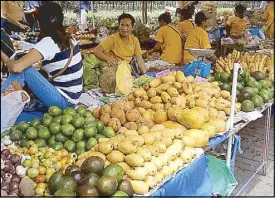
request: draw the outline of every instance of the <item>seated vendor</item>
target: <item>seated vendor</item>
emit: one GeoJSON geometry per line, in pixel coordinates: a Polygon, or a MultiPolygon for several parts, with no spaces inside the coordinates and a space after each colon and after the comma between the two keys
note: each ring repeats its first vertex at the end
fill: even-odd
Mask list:
{"type": "Polygon", "coordinates": [[[109,63],[117,64],[117,61],[125,60],[130,63],[136,59],[137,63],[132,66],[132,75],[134,70],[138,73],[144,74],[146,72],[146,68],[141,54],[141,49],[140,44],[137,38],[132,35],[133,27],[136,20],[129,14],[125,13],[120,15],[118,19],[119,25],[119,33],[113,34],[111,35],[94,49],[94,55],[98,58],[109,63]]]}
{"type": "Polygon", "coordinates": [[[161,51],[161,60],[165,61],[172,64],[180,64],[182,61],[182,46],[180,33],[178,29],[171,24],[171,17],[169,12],[160,15],[158,19],[160,26],[160,28],[156,35],[154,39],[157,43],[153,49],[148,51],[149,55],[155,52],[161,51]]]}
{"type": "Polygon", "coordinates": [[[274,39],[274,2],[272,1],[268,1],[269,4],[268,5],[267,9],[264,14],[264,18],[266,21],[266,27],[265,31],[267,39],[271,39],[270,40],[274,39]]]}
{"type": "Polygon", "coordinates": [[[6,89],[16,81],[22,86],[27,85],[31,92],[44,107],[57,106],[63,109],[67,107],[72,107],[77,104],[82,93],[83,83],[83,76],[82,59],[79,47],[76,40],[72,38],[70,34],[66,33],[63,23],[64,16],[61,8],[59,4],[52,2],[40,6],[40,16],[38,20],[40,25],[41,32],[39,36],[39,42],[33,46],[27,54],[17,60],[10,60],[8,56],[1,50],[1,58],[3,62],[7,67],[10,73],[7,79],[1,87],[1,93],[5,93],[6,89]],[[43,69],[48,78],[52,79],[50,82],[35,69],[32,65],[42,60],[43,69]],[[67,63],[68,65],[67,69],[62,74],[58,72],[63,69],[67,63]]]}
{"type": "Polygon", "coordinates": [[[188,7],[181,10],[180,21],[181,21],[178,25],[178,27],[177,27],[181,35],[183,35],[188,36],[190,32],[194,29],[194,25],[191,21],[192,17],[194,13],[194,8],[195,10],[194,6],[188,6],[188,7]]]}
{"type": "Polygon", "coordinates": [[[229,18],[225,23],[225,27],[227,35],[228,36],[235,38],[241,38],[243,33],[247,29],[249,20],[248,19],[248,18],[244,16],[246,9],[243,5],[237,5],[235,8],[235,16],[229,17],[229,18]]]}
{"type": "MultiPolygon", "coordinates": [[[[186,49],[194,48],[195,49],[209,49],[211,48],[210,41],[208,35],[208,33],[204,30],[207,28],[206,24],[207,18],[203,12],[198,12],[195,17],[195,22],[196,26],[192,32],[187,36],[184,51],[184,57],[183,64],[185,65],[191,62],[191,61],[195,61],[195,57],[190,54],[186,49]]],[[[211,55],[213,56],[208,57],[211,61],[215,63],[218,60],[216,56],[215,55],[211,55]]]]}
{"type": "Polygon", "coordinates": [[[23,2],[19,1],[1,1],[1,28],[4,28],[7,33],[10,34],[13,32],[24,32],[30,29],[30,28],[25,20],[25,15],[23,9],[23,2]]]}

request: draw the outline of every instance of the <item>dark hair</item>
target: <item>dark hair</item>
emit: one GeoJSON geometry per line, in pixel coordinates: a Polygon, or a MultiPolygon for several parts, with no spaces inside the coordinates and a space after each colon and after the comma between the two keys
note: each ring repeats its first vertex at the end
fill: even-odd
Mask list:
{"type": "Polygon", "coordinates": [[[181,9],[180,8],[176,8],[175,15],[176,17],[179,13],[181,16],[181,9]]]}
{"type": "Polygon", "coordinates": [[[195,21],[196,25],[200,26],[202,23],[203,22],[207,20],[207,18],[203,12],[198,12],[195,17],[195,21]]]}
{"type": "Polygon", "coordinates": [[[125,13],[121,14],[118,18],[119,25],[121,21],[123,19],[130,19],[132,23],[132,26],[134,26],[135,22],[135,20],[133,16],[127,13],[125,13]]]}
{"type": "Polygon", "coordinates": [[[64,16],[61,8],[60,5],[54,2],[48,2],[39,7],[39,15],[38,20],[41,32],[40,32],[39,36],[39,40],[43,39],[45,37],[51,37],[58,46],[63,50],[70,48],[70,39],[72,38],[70,34],[65,31],[65,27],[63,26],[63,22],[64,16]]]}
{"type": "Polygon", "coordinates": [[[172,22],[170,13],[168,12],[166,12],[162,14],[158,17],[158,21],[161,22],[162,21],[166,23],[167,24],[168,24],[172,22]]]}
{"type": "Polygon", "coordinates": [[[238,14],[241,19],[242,17],[243,19],[244,15],[246,9],[245,6],[244,6],[240,4],[241,5],[237,5],[235,8],[235,10],[238,14]]]}
{"type": "Polygon", "coordinates": [[[183,18],[186,19],[191,19],[194,13],[195,7],[193,6],[188,6],[187,8],[181,9],[181,16],[185,17],[183,18]]]}

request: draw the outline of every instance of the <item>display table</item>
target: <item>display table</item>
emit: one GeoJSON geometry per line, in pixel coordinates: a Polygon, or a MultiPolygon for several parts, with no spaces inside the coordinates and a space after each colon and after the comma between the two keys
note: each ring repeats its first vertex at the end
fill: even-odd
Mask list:
{"type": "Polygon", "coordinates": [[[177,173],[176,176],[169,180],[165,183],[150,196],[212,196],[213,183],[212,182],[209,177],[208,172],[208,158],[203,154],[198,158],[191,163],[190,165],[185,168],[184,168],[177,173]]]}

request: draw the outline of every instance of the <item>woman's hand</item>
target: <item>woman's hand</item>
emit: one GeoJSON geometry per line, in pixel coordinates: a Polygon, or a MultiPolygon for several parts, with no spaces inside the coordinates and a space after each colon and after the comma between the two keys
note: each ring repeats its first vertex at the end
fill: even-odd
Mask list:
{"type": "Polygon", "coordinates": [[[116,66],[118,64],[118,60],[115,59],[115,58],[111,58],[106,62],[110,65],[116,66]]]}
{"type": "Polygon", "coordinates": [[[30,29],[30,27],[26,25],[22,24],[20,24],[19,27],[25,31],[31,30],[30,29]]]}
{"type": "Polygon", "coordinates": [[[147,53],[149,55],[151,55],[154,51],[154,49],[150,49],[152,50],[148,50],[147,53]]]}

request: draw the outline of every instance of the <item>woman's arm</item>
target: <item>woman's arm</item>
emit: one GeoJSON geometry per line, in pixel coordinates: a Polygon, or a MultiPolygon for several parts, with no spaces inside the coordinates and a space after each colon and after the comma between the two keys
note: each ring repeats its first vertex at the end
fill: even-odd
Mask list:
{"type": "Polygon", "coordinates": [[[12,15],[10,15],[10,13],[8,11],[8,6],[9,6],[7,1],[1,1],[1,10],[4,17],[10,22],[14,24],[22,29],[24,29],[24,30],[29,28],[29,27],[20,23],[19,21],[15,20],[14,19],[12,15]]]}
{"type": "Polygon", "coordinates": [[[136,57],[139,68],[142,74],[144,74],[146,71],[146,69],[143,58],[142,57],[140,54],[137,54],[136,57]]]}
{"type": "Polygon", "coordinates": [[[22,71],[30,66],[31,66],[35,63],[40,62],[38,61],[43,60],[43,56],[42,55],[39,51],[35,49],[31,49],[29,52],[18,60],[10,60],[6,54],[1,51],[1,59],[2,59],[4,64],[6,64],[10,73],[18,73],[22,72],[22,71]]]}
{"type": "Polygon", "coordinates": [[[154,52],[160,52],[161,50],[161,43],[159,42],[158,41],[153,49],[148,51],[148,54],[152,54],[154,52]]]}
{"type": "Polygon", "coordinates": [[[99,45],[99,46],[96,47],[93,51],[95,56],[104,61],[109,62],[107,63],[112,63],[116,61],[116,59],[112,57],[107,56],[103,47],[99,45]]]}
{"type": "Polygon", "coordinates": [[[264,17],[263,15],[265,21],[267,21],[269,16],[268,17],[269,13],[269,8],[267,8],[264,13],[264,17]]]}
{"type": "Polygon", "coordinates": [[[32,14],[36,12],[37,10],[37,8],[33,8],[33,9],[25,11],[23,12],[26,14],[32,14]]]}
{"type": "Polygon", "coordinates": [[[212,55],[209,57],[207,58],[210,60],[215,64],[218,59],[216,56],[217,55],[212,54],[214,55],[212,55]]]}

